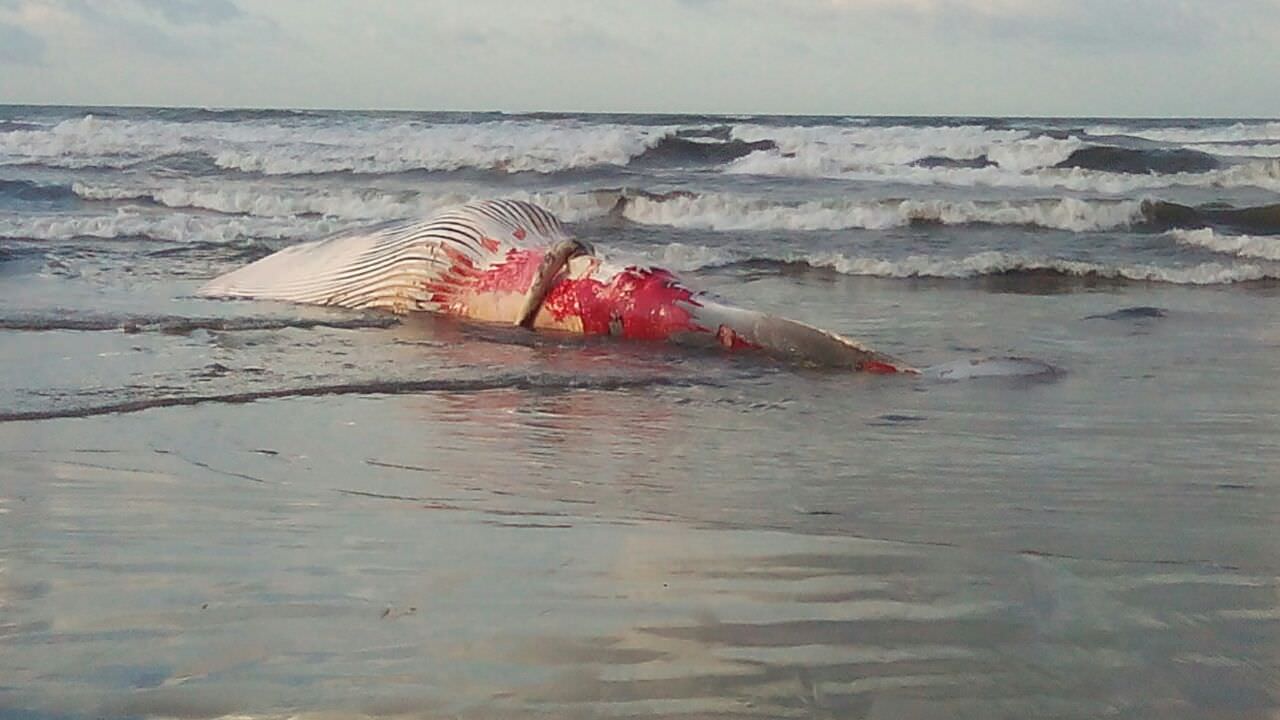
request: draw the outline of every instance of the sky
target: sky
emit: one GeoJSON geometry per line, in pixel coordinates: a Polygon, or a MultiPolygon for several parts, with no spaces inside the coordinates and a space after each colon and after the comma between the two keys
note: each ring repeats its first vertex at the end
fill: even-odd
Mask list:
{"type": "Polygon", "coordinates": [[[1280,117],[1280,0],[428,0],[0,0],[0,103],[449,110],[752,113],[787,114],[1280,117]]]}

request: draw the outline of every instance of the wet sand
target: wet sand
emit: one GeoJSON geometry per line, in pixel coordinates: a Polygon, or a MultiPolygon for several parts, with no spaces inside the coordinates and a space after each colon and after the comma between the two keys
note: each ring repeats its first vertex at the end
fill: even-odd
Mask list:
{"type": "MultiPolygon", "coordinates": [[[[240,318],[223,327],[0,330],[6,411],[65,415],[0,423],[0,717],[691,717],[1271,717],[1276,711],[1280,637],[1275,519],[1279,506],[1275,299],[1273,288],[1214,290],[1160,286],[1048,294],[995,292],[966,283],[895,283],[820,276],[747,278],[711,273],[701,281],[756,298],[914,360],[1015,352],[1050,360],[1068,372],[1051,382],[995,380],[948,383],[824,373],[642,346],[525,337],[428,319],[381,325],[239,326],[245,317],[314,320],[312,310],[178,300],[168,315],[240,318]],[[113,402],[170,399],[122,414],[113,402]]],[[[139,314],[123,297],[97,311],[117,320],[139,314]]]]}

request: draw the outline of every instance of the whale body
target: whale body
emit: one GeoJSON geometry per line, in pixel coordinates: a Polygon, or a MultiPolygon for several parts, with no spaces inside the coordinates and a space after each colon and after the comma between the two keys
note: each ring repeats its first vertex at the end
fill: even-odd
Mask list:
{"type": "Polygon", "coordinates": [[[529,202],[490,199],[446,210],[427,220],[390,223],[292,246],[210,281],[197,292],[206,297],[265,299],[402,313],[430,312],[478,321],[521,325],[534,329],[718,347],[731,351],[756,352],[804,364],[885,373],[918,372],[902,361],[834,333],[774,315],[737,307],[709,293],[692,288],[671,271],[656,267],[612,264],[594,255],[588,245],[574,240],[555,215],[529,202]]]}
{"type": "Polygon", "coordinates": [[[907,373],[942,379],[1022,373],[1033,366],[996,359],[921,371],[892,356],[871,349],[852,339],[794,320],[736,306],[705,291],[694,289],[672,272],[656,267],[608,263],[571,235],[553,214],[531,203],[512,200],[486,200],[455,207],[422,221],[393,222],[295,245],[214,279],[197,291],[202,297],[253,298],[405,313],[430,312],[483,322],[513,324],[525,328],[723,348],[732,352],[753,352],[805,365],[881,373],[907,373]]]}

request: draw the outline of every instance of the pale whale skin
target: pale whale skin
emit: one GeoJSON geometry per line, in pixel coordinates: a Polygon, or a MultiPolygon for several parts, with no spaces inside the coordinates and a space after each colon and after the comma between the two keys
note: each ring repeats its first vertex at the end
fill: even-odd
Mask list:
{"type": "MultiPolygon", "coordinates": [[[[718,347],[735,352],[753,352],[805,365],[884,373],[921,374],[921,370],[834,333],[793,320],[735,306],[707,292],[691,288],[675,274],[661,268],[607,263],[573,238],[553,214],[528,202],[490,199],[456,207],[424,221],[392,223],[295,245],[210,281],[197,294],[208,297],[265,299],[405,313],[430,312],[479,321],[519,325],[534,329],[718,347]]],[[[961,370],[930,369],[926,375],[948,380],[961,370]]],[[[985,369],[992,376],[1013,368],[1005,363],[985,369]]],[[[971,366],[964,370],[972,376],[984,370],[971,366]]]]}

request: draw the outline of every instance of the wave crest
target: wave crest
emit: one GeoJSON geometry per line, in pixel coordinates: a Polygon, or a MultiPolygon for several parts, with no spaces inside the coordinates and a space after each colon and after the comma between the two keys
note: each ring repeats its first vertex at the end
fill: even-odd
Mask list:
{"type": "Polygon", "coordinates": [[[1169,235],[1180,244],[1207,249],[1216,252],[1246,258],[1274,261],[1280,261],[1280,237],[1261,237],[1246,235],[1224,235],[1210,228],[1189,230],[1182,229],[1170,231],[1169,235]]]}
{"type": "Polygon", "coordinates": [[[1140,201],[1090,201],[1068,198],[1049,200],[987,202],[935,200],[899,200],[866,202],[816,201],[790,205],[761,199],[719,194],[698,195],[682,194],[656,196],[651,194],[623,195],[620,199],[622,216],[637,223],[719,231],[764,230],[790,230],[803,231],[857,229],[885,229],[918,224],[960,225],[979,224],[1031,226],[1080,232],[1095,231],[1126,227],[1145,221],[1144,204],[1140,201]]]}
{"type": "Polygon", "coordinates": [[[793,254],[781,257],[747,256],[731,248],[716,248],[675,243],[648,251],[645,257],[648,262],[687,272],[720,268],[762,269],[788,273],[803,270],[831,272],[849,276],[894,279],[923,279],[968,280],[999,277],[1018,278],[1050,277],[1121,282],[1151,282],[1184,285],[1217,285],[1280,279],[1280,268],[1252,264],[1226,264],[1213,262],[1176,266],[1145,264],[1109,264],[997,251],[986,251],[959,257],[911,255],[897,259],[846,255],[840,252],[793,254]]]}

